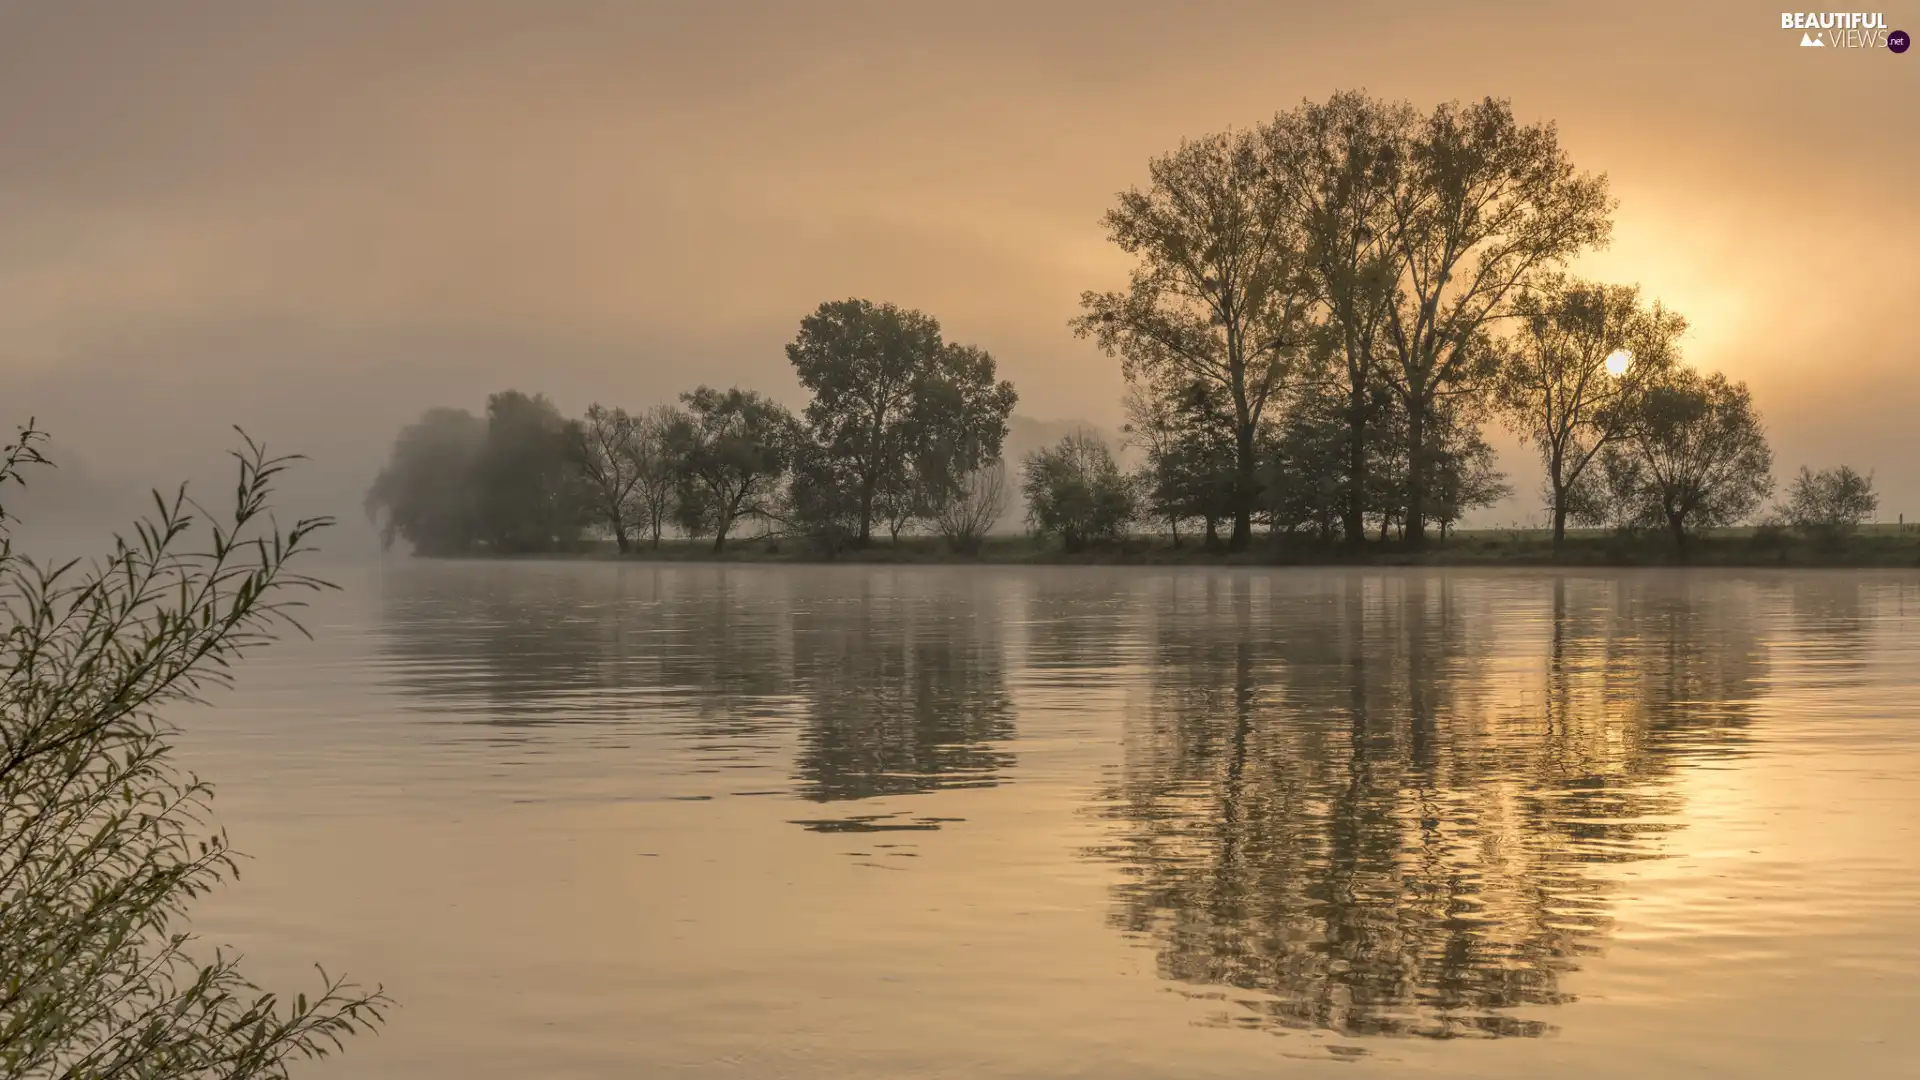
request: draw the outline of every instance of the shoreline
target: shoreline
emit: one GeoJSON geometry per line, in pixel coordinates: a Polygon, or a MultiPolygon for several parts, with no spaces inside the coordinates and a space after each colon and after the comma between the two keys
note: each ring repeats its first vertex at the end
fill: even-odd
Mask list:
{"type": "Polygon", "coordinates": [[[1279,545],[1261,537],[1245,552],[1210,550],[1189,539],[1176,549],[1166,536],[1142,537],[1072,552],[1027,536],[994,536],[975,554],[951,553],[939,538],[923,536],[873,540],[868,546],[826,554],[803,541],[754,538],[732,541],[719,553],[705,540],[663,539],[658,550],[642,542],[623,555],[607,540],[574,550],[518,553],[425,553],[416,557],[448,561],[581,560],[644,563],[841,565],[1319,567],[1459,567],[1570,568],[1920,569],[1920,526],[1867,527],[1853,536],[1825,542],[1794,535],[1735,529],[1695,539],[1682,557],[1666,539],[1598,534],[1570,535],[1557,554],[1543,530],[1485,530],[1458,534],[1417,549],[1395,541],[1373,542],[1356,552],[1306,543],[1279,545]]]}

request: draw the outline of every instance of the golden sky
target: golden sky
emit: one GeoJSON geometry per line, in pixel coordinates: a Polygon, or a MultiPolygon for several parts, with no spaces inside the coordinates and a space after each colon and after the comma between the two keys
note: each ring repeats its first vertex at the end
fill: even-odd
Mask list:
{"type": "MultiPolygon", "coordinates": [[[[1506,95],[1522,118],[1554,120],[1578,165],[1609,174],[1619,203],[1615,244],[1580,269],[1644,288],[1692,320],[1691,359],[1750,381],[1775,438],[1779,470],[1845,461],[1879,473],[1885,514],[1920,513],[1913,306],[1920,297],[1920,153],[1911,131],[1920,97],[1920,52],[1801,49],[1774,7],[1745,3],[1494,4],[844,3],[99,3],[0,3],[0,388],[12,414],[37,413],[97,475],[191,461],[235,422],[315,456],[338,493],[362,489],[398,425],[430,403],[478,406],[492,388],[545,390],[571,411],[597,399],[640,407],[703,381],[755,385],[797,400],[781,346],[815,303],[855,294],[927,309],[956,337],[990,348],[1036,418],[1118,421],[1118,366],[1066,330],[1081,290],[1118,284],[1126,267],[1098,223],[1117,191],[1143,180],[1147,159],[1193,137],[1350,87],[1416,102],[1506,95]]],[[[1513,481],[1529,495],[1537,478],[1530,457],[1508,456],[1513,481]]],[[[1889,26],[1920,30],[1920,3],[1885,12],[1889,26]]]]}

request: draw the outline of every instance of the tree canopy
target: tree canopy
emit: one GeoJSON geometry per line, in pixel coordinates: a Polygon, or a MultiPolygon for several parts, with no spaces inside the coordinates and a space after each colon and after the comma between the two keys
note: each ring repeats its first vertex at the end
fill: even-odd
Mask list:
{"type": "Polygon", "coordinates": [[[813,455],[808,491],[819,494],[816,482],[830,471],[843,474],[855,506],[855,543],[868,543],[876,520],[884,521],[895,535],[980,465],[998,457],[1016,395],[1010,383],[997,379],[995,361],[984,349],[944,341],[938,321],[925,313],[859,299],[824,303],[801,321],[800,332],[785,350],[802,385],[814,395],[804,410],[805,425],[819,452],[813,455]]]}
{"type": "Polygon", "coordinates": [[[1685,367],[1675,369],[1647,388],[1630,436],[1605,451],[1604,469],[1616,519],[1627,524],[1668,530],[1678,548],[1684,551],[1690,538],[1707,529],[1740,521],[1757,509],[1772,490],[1772,454],[1747,387],[1716,373],[1707,376],[1685,367]]]}
{"type": "Polygon", "coordinates": [[[1545,485],[1554,545],[1562,545],[1569,517],[1591,509],[1576,505],[1586,471],[1604,449],[1632,432],[1648,388],[1666,377],[1678,360],[1678,340],[1685,330],[1685,320],[1655,304],[1643,305],[1636,286],[1609,286],[1556,275],[1545,275],[1525,288],[1515,305],[1518,328],[1505,343],[1495,390],[1496,400],[1522,438],[1538,448],[1545,470],[1545,485]]]}

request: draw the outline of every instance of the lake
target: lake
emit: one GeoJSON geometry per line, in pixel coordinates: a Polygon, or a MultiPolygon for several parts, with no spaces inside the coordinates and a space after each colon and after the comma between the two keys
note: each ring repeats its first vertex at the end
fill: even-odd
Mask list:
{"type": "Polygon", "coordinates": [[[400,1003],[387,1029],[302,1075],[392,1078],[754,1077],[1769,1077],[1920,1076],[1920,575],[1853,572],[1494,572],[393,562],[332,573],[344,587],[310,612],[315,640],[288,642],[245,662],[238,687],[184,716],[183,761],[217,784],[216,817],[248,860],[241,879],[196,907],[196,929],[246,952],[253,977],[279,989],[312,989],[312,962],[385,984],[400,1003]]]}

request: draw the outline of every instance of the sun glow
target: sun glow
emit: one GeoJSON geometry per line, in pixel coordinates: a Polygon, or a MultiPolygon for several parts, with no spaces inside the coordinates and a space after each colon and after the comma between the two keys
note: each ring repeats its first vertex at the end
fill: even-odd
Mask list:
{"type": "Polygon", "coordinates": [[[1614,377],[1619,377],[1625,374],[1631,364],[1632,356],[1628,350],[1622,349],[1614,352],[1605,359],[1605,368],[1608,374],[1614,377]]]}

